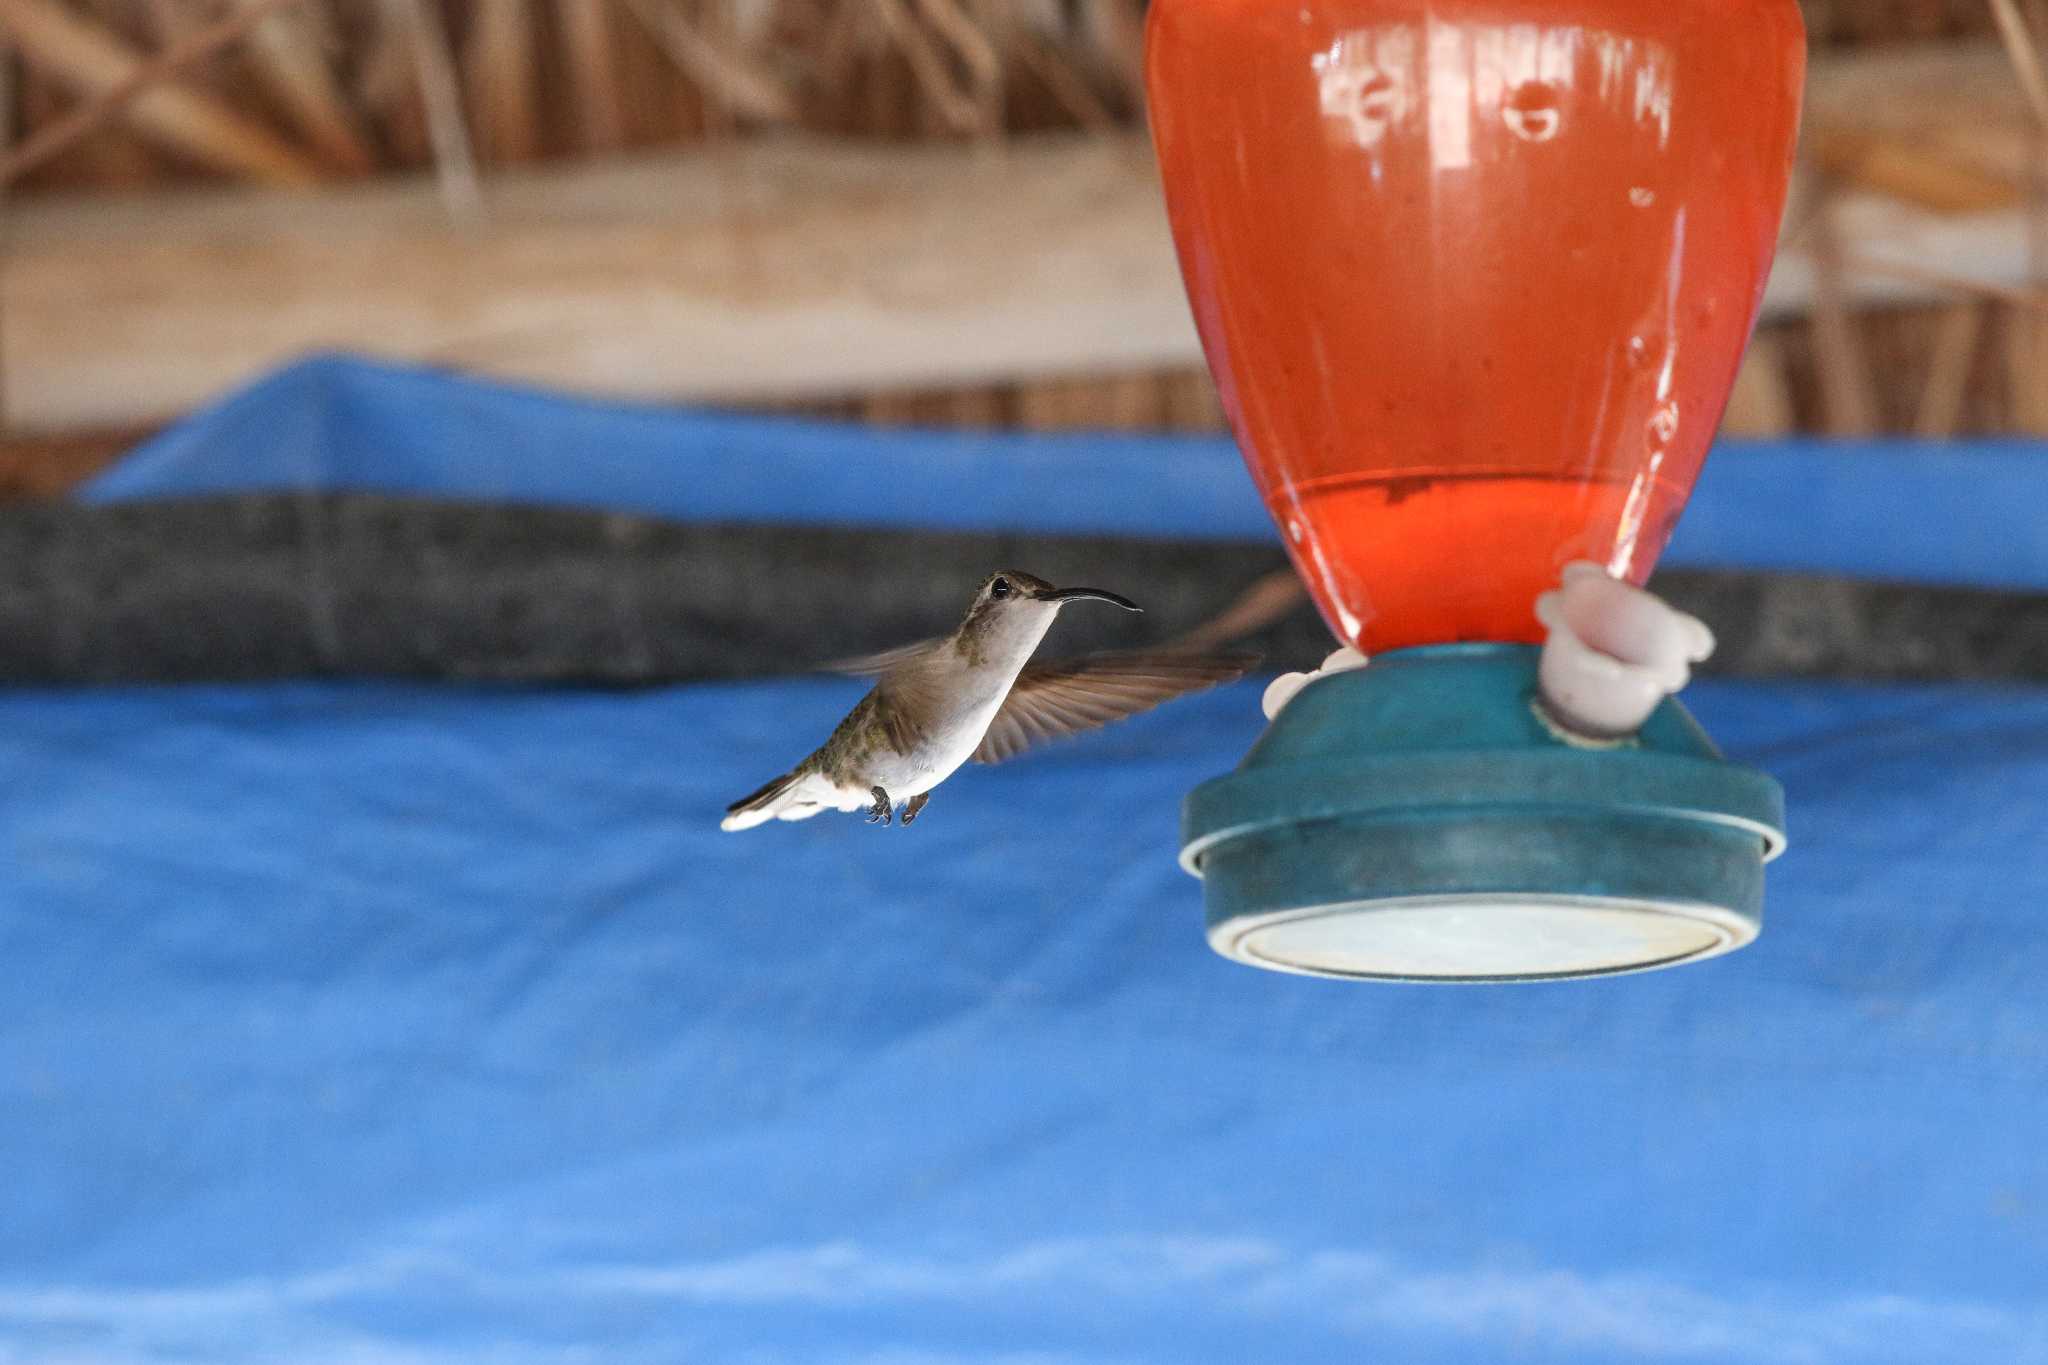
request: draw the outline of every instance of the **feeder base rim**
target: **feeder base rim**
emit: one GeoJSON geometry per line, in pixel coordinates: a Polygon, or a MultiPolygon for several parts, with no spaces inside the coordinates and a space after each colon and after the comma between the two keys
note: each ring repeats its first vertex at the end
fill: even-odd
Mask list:
{"type": "Polygon", "coordinates": [[[1482,893],[1391,897],[1238,915],[1208,925],[1207,939],[1214,952],[1233,961],[1277,972],[1328,979],[1447,984],[1489,984],[1572,980],[1633,974],[1707,960],[1745,947],[1760,935],[1760,920],[1723,907],[1702,902],[1568,894],[1482,893]],[[1667,919],[1681,923],[1660,927],[1695,929],[1702,938],[1697,945],[1610,965],[1568,967],[1551,970],[1483,972],[1384,970],[1322,966],[1260,952],[1254,941],[1275,930],[1324,920],[1362,916],[1454,913],[1461,908],[1500,911],[1521,908],[1569,911],[1579,918],[1632,916],[1647,920],[1667,919]]]}

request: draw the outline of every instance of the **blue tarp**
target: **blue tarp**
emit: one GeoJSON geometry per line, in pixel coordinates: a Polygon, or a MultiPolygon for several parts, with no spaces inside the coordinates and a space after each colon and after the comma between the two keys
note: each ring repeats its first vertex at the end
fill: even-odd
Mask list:
{"type": "MultiPolygon", "coordinates": [[[[1788,786],[1795,848],[1772,868],[1765,937],[1735,956],[1674,971],[1588,983],[1494,988],[1375,987],[1274,976],[1223,962],[1201,943],[1197,886],[1173,866],[1178,797],[1237,758],[1260,724],[1250,682],[947,784],[912,831],[834,817],[724,836],[718,809],[815,743],[859,689],[829,680],[616,693],[336,684],[0,693],[0,1362],[682,1361],[883,1365],[1532,1360],[2048,1361],[2048,689],[1708,683],[1688,697],[1733,756],[1768,767],[1788,786]]],[[[623,412],[327,363],[313,372],[329,396],[299,413],[267,389],[268,420],[241,426],[236,402],[154,443],[98,490],[128,497],[255,482],[281,450],[319,480],[647,506],[677,514],[782,513],[787,483],[747,490],[715,457],[863,458],[921,472],[987,453],[985,503],[1044,529],[1062,514],[1010,485],[1037,454],[1085,470],[1089,442],[863,436],[783,423],[623,412]],[[482,488],[391,454],[413,427],[500,448],[482,488]],[[555,467],[609,449],[623,474],[606,489],[555,467]]],[[[2048,523],[2048,464],[2026,484],[1997,450],[1918,457],[2007,470],[1998,516],[2048,523]]],[[[1223,471],[1159,514],[1162,531],[1226,514],[1223,471]]],[[[1142,470],[1210,459],[1212,442],[1115,442],[1142,470]]],[[[1758,465],[1830,456],[1756,449],[1758,465]]],[[[1997,572],[2048,576],[2048,555],[1997,572]]]]}
{"type": "MultiPolygon", "coordinates": [[[[88,500],[313,487],[421,496],[451,496],[614,508],[696,521],[821,523],[1270,540],[1275,534],[1228,439],[878,430],[792,419],[665,411],[576,401],[433,373],[329,356],[291,367],[145,444],[83,491],[88,500]]],[[[1878,442],[1723,443],[1708,463],[1664,563],[1679,566],[1805,571],[2007,588],[2048,589],[2048,518],[2042,504],[2048,446],[2019,441],[1954,445],[1878,442]]]]}

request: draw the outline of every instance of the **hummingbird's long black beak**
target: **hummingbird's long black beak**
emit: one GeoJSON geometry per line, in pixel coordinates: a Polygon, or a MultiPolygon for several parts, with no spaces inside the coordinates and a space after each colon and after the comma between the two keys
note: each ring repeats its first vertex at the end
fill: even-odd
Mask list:
{"type": "Polygon", "coordinates": [[[1106,601],[1128,611],[1141,612],[1142,608],[1123,596],[1100,589],[1081,587],[1046,590],[1037,594],[1038,600],[1056,602],[1090,599],[1106,601]]]}

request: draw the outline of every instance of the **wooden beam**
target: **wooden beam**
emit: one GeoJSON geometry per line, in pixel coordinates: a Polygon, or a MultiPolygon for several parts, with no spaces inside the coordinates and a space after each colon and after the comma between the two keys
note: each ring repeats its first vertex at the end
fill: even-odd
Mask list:
{"type": "Polygon", "coordinates": [[[1807,146],[1814,165],[1835,181],[1875,191],[1938,213],[1972,213],[2014,207],[2023,200],[2022,189],[2014,178],[1961,159],[1902,134],[1872,131],[1841,123],[1829,123],[1808,129],[1807,146]]]}
{"type": "Polygon", "coordinates": [[[1778,334],[1763,331],[1754,337],[1744,357],[1720,426],[1723,435],[1750,438],[1772,438],[1785,436],[1797,427],[1791,382],[1787,376],[1783,342],[1778,334]]]}
{"type": "Polygon", "coordinates": [[[1935,334],[1925,382],[1915,418],[1914,434],[1926,440],[1952,439],[1959,427],[1966,399],[1972,363],[1983,329],[1985,305],[1976,299],[1951,305],[1944,313],[1935,334]]]}
{"type": "MultiPolygon", "coordinates": [[[[102,109],[121,112],[141,132],[202,161],[265,183],[287,188],[311,186],[323,177],[307,157],[262,126],[207,94],[169,78],[181,65],[205,56],[218,45],[239,39],[245,27],[289,0],[265,0],[260,6],[237,14],[147,62],[116,34],[50,0],[0,0],[0,28],[11,36],[24,58],[76,89],[101,101],[78,112],[75,133],[90,131],[102,109]]],[[[16,151],[13,165],[32,165],[38,155],[32,140],[16,151]]],[[[50,141],[74,135],[74,121],[61,121],[50,141]]]]}
{"type": "Polygon", "coordinates": [[[686,76],[700,84],[710,97],[741,117],[768,123],[786,123],[796,119],[796,102],[778,79],[748,55],[713,42],[670,0],[626,0],[627,8],[686,76]]]}
{"type": "Polygon", "coordinates": [[[1810,69],[1805,105],[1805,151],[1812,157],[1849,163],[1827,167],[1849,187],[1888,190],[1916,203],[1915,179],[1929,177],[1935,198],[1921,206],[1942,209],[1941,198],[1962,191],[1962,209],[1997,206],[1970,201],[1998,194],[1993,185],[2023,192],[2028,178],[2028,142],[2036,125],[2008,52],[1995,41],[1881,47],[1816,59],[1810,69]],[[1852,175],[1857,151],[1877,151],[1872,180],[1852,175]]]}
{"type": "Polygon", "coordinates": [[[528,0],[498,0],[475,9],[463,56],[464,79],[481,138],[489,158],[501,164],[535,160],[541,152],[541,133],[535,91],[537,54],[533,15],[528,0]]]}
{"type": "Polygon", "coordinates": [[[316,348],[349,348],[596,393],[655,398],[791,398],[1155,367],[1192,361],[1195,344],[1149,161],[1136,141],[1063,137],[999,147],[887,149],[798,141],[749,141],[722,157],[646,160],[493,177],[481,221],[463,228],[447,221],[429,180],[337,190],[313,199],[236,192],[159,198],[16,201],[0,281],[0,359],[12,422],[21,431],[131,425],[175,414],[291,356],[316,348]]]}
{"type": "Polygon", "coordinates": [[[374,157],[320,45],[319,31],[308,22],[322,7],[308,2],[303,11],[280,14],[262,23],[249,35],[248,54],[258,78],[283,107],[302,134],[335,166],[350,175],[367,175],[374,169],[374,157]]]}
{"type": "Polygon", "coordinates": [[[611,14],[608,0],[555,0],[556,17],[573,82],[578,124],[584,150],[609,154],[625,144],[625,119],[619,92],[611,14]]]}
{"type": "Polygon", "coordinates": [[[1831,436],[1868,437],[1879,430],[1878,403],[1875,381],[1859,334],[1851,322],[1837,226],[1831,203],[1824,199],[1818,211],[1815,253],[1814,346],[1821,392],[1823,427],[1831,436]]]}
{"type": "Polygon", "coordinates": [[[458,79],[438,8],[430,11],[420,0],[382,0],[381,10],[386,28],[404,33],[414,59],[441,195],[452,220],[466,227],[481,213],[482,198],[458,79]]]}

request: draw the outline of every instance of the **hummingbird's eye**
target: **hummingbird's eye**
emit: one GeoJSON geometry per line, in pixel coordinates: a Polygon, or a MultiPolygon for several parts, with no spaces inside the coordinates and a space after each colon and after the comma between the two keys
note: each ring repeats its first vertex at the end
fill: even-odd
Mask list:
{"type": "Polygon", "coordinates": [[[1007,579],[1002,577],[997,577],[990,583],[989,594],[992,599],[1003,599],[1011,594],[1011,586],[1007,579]]]}

